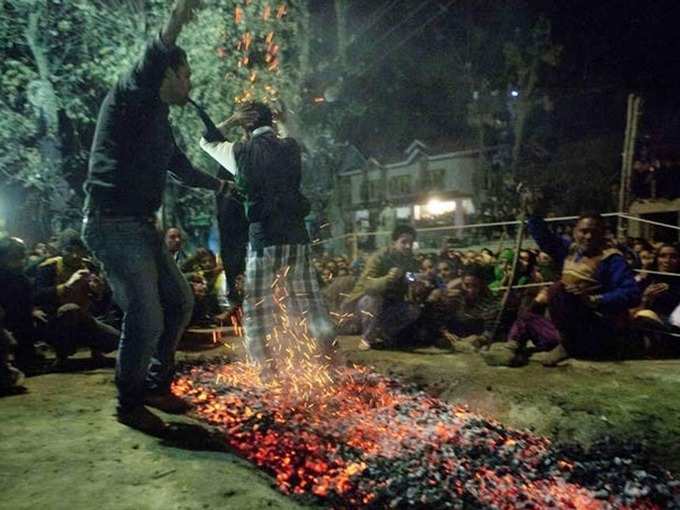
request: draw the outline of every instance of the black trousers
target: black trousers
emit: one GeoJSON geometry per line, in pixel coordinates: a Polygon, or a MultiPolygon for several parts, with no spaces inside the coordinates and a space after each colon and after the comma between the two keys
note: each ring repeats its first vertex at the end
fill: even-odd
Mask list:
{"type": "Polygon", "coordinates": [[[220,240],[220,254],[224,267],[228,290],[228,296],[231,301],[240,304],[243,296],[238,296],[235,287],[236,278],[240,274],[244,274],[248,240],[248,222],[246,218],[244,205],[238,197],[230,196],[219,196],[217,203],[217,215],[220,240]]]}

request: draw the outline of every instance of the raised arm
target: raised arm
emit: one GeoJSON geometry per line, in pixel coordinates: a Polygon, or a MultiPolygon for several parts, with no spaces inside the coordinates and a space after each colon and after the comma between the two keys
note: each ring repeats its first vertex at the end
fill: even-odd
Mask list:
{"type": "Polygon", "coordinates": [[[164,44],[168,47],[174,46],[177,39],[183,27],[193,19],[196,10],[200,8],[201,0],[176,0],[171,12],[171,14],[164,27],[161,33],[161,38],[164,44]]]}
{"type": "Polygon", "coordinates": [[[192,19],[194,10],[199,6],[199,0],[177,0],[173,8],[169,19],[161,32],[149,40],[143,52],[127,74],[123,76],[121,83],[126,90],[141,90],[157,94],[167,68],[169,56],[175,46],[175,42],[183,26],[192,19]]]}
{"type": "Polygon", "coordinates": [[[552,257],[556,264],[561,268],[562,264],[568,253],[569,243],[565,240],[556,235],[550,231],[545,221],[540,216],[529,216],[527,223],[527,228],[530,235],[538,245],[540,249],[552,257]]]}

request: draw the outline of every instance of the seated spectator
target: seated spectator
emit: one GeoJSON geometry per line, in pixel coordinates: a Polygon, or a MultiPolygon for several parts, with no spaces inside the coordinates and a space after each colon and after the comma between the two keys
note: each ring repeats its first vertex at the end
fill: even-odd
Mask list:
{"type": "Polygon", "coordinates": [[[345,256],[339,256],[335,257],[335,261],[337,269],[337,271],[336,275],[340,275],[341,270],[346,270],[348,275],[349,273],[349,263],[345,256]]]}
{"type": "Polygon", "coordinates": [[[642,271],[635,274],[635,280],[643,291],[646,284],[646,281],[650,274],[645,271],[652,271],[656,269],[656,258],[655,251],[650,247],[649,249],[645,248],[638,254],[639,262],[639,267],[642,271]]]}
{"type": "Polygon", "coordinates": [[[216,255],[210,250],[205,248],[199,248],[194,255],[185,260],[180,269],[187,277],[193,274],[199,274],[205,278],[208,286],[208,292],[213,293],[217,279],[223,270],[222,266],[218,263],[216,255]]]}
{"type": "Polygon", "coordinates": [[[20,387],[24,378],[24,374],[12,364],[10,359],[11,353],[16,346],[16,342],[10,332],[4,328],[4,324],[5,314],[4,309],[0,306],[0,396],[11,393],[20,387]]]}
{"type": "Polygon", "coordinates": [[[36,243],[32,252],[28,254],[25,270],[26,274],[29,278],[34,278],[39,265],[46,260],[57,255],[57,250],[51,245],[47,243],[36,243]]]}
{"type": "Polygon", "coordinates": [[[484,274],[478,266],[469,266],[463,273],[460,287],[449,294],[453,297],[453,301],[445,328],[453,335],[448,337],[453,340],[453,350],[469,350],[470,344],[476,348],[490,344],[499,333],[500,326],[498,322],[500,307],[500,299],[491,292],[484,279],[484,274]]]}
{"type": "MultiPolygon", "coordinates": [[[[619,355],[627,323],[628,309],[638,305],[640,298],[640,293],[631,270],[618,250],[605,247],[605,226],[602,217],[597,214],[585,214],[579,218],[573,231],[574,242],[570,244],[551,232],[542,218],[531,214],[528,220],[528,231],[541,249],[550,255],[562,269],[561,279],[549,289],[548,304],[551,319],[560,333],[560,344],[542,357],[543,365],[552,366],[571,356],[583,356],[593,358],[619,355]]],[[[531,210],[536,206],[529,203],[531,210]]]]}
{"type": "Polygon", "coordinates": [[[37,354],[35,346],[37,339],[37,334],[34,322],[34,296],[31,282],[24,272],[26,257],[26,250],[23,242],[16,238],[7,237],[0,239],[0,307],[4,312],[4,320],[3,329],[13,336],[16,342],[15,357],[16,364],[23,372],[30,372],[40,368],[45,360],[37,354]]]}
{"type": "Polygon", "coordinates": [[[507,248],[499,253],[496,267],[494,273],[494,279],[489,286],[490,289],[496,291],[510,285],[523,285],[531,282],[530,275],[526,272],[533,269],[530,264],[531,260],[527,260],[526,264],[521,264],[521,252],[517,268],[512,283],[510,280],[512,273],[512,269],[514,258],[514,250],[507,248]]]}
{"type": "Polygon", "coordinates": [[[462,254],[457,251],[456,247],[457,241],[453,238],[446,238],[444,245],[439,254],[439,260],[449,260],[453,265],[455,273],[455,276],[459,276],[463,265],[462,254]]]}
{"type": "Polygon", "coordinates": [[[178,266],[181,266],[186,260],[188,258],[186,253],[183,248],[183,237],[180,229],[176,227],[171,227],[166,230],[164,238],[165,245],[178,266]]]}
{"type": "Polygon", "coordinates": [[[495,257],[494,252],[487,248],[482,248],[480,251],[480,263],[484,264],[485,265],[491,265],[496,262],[495,261],[495,257]]]}
{"type": "Polygon", "coordinates": [[[89,269],[86,262],[87,251],[76,230],[67,229],[60,234],[58,244],[61,255],[47,260],[38,267],[35,285],[36,289],[35,300],[47,314],[44,329],[45,340],[54,347],[57,358],[57,367],[64,368],[67,359],[81,346],[89,346],[93,358],[99,362],[104,362],[102,354],[111,352],[117,348],[120,332],[115,328],[93,317],[91,310],[93,298],[93,290],[101,291],[101,283],[98,276],[89,269]]]}
{"type": "Polygon", "coordinates": [[[470,352],[488,344],[501,333],[501,324],[497,322],[500,308],[500,299],[491,293],[485,280],[482,269],[478,266],[467,266],[461,278],[450,281],[444,290],[437,289],[432,292],[425,307],[423,325],[427,329],[429,338],[435,345],[459,352],[470,352]]]}
{"type": "Polygon", "coordinates": [[[680,302],[680,276],[671,276],[671,274],[680,274],[680,251],[676,245],[664,244],[658,249],[656,257],[656,269],[660,272],[669,273],[669,275],[649,274],[642,280],[638,282],[642,291],[641,309],[635,313],[635,317],[652,321],[660,326],[670,326],[669,318],[680,302]]]}
{"type": "Polygon", "coordinates": [[[546,253],[540,250],[537,256],[537,271],[540,275],[540,282],[551,282],[555,281],[558,277],[558,271],[556,270],[554,262],[550,256],[546,253]]]}
{"type": "Polygon", "coordinates": [[[334,259],[330,259],[326,261],[325,265],[325,269],[329,271],[331,275],[331,279],[336,276],[338,267],[334,259]]]}
{"type": "Polygon", "coordinates": [[[454,264],[448,259],[438,260],[436,267],[436,272],[440,282],[442,287],[446,286],[452,281],[458,277],[455,270],[454,264]]]}
{"type": "Polygon", "coordinates": [[[190,326],[195,326],[206,327],[220,323],[228,318],[228,313],[222,314],[217,297],[214,293],[210,293],[208,289],[208,284],[204,276],[199,273],[193,273],[187,277],[194,297],[194,306],[190,326]]]}
{"type": "Polygon", "coordinates": [[[636,238],[633,242],[632,248],[635,253],[638,254],[642,252],[644,250],[649,250],[653,251],[653,248],[650,243],[646,240],[642,238],[636,238]]]}
{"type": "Polygon", "coordinates": [[[517,270],[520,274],[520,278],[524,277],[526,279],[526,283],[533,283],[542,281],[540,272],[537,269],[537,259],[535,254],[530,250],[522,249],[519,251],[518,264],[517,270]]]}
{"type": "Polygon", "coordinates": [[[322,259],[317,257],[315,257],[312,262],[313,262],[314,267],[318,275],[322,275],[321,274],[324,268],[324,263],[322,259]]]}
{"type": "Polygon", "coordinates": [[[361,321],[362,335],[359,348],[365,350],[399,342],[400,333],[415,322],[420,315],[420,307],[410,300],[410,291],[407,273],[416,273],[418,265],[412,251],[416,233],[412,226],[398,225],[392,233],[392,244],[376,253],[369,259],[363,272],[347,300],[348,304],[356,303],[356,313],[361,321]]]}
{"type": "Polygon", "coordinates": [[[417,275],[417,279],[426,284],[432,288],[439,288],[445,285],[439,276],[436,265],[436,262],[430,257],[426,257],[420,265],[420,270],[417,275]]]}

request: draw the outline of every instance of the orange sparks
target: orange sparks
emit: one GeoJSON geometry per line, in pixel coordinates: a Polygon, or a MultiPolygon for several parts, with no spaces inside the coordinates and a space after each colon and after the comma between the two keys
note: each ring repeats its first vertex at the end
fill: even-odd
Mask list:
{"type": "Polygon", "coordinates": [[[239,6],[237,6],[234,11],[234,19],[236,24],[240,24],[244,19],[245,15],[243,9],[239,6]]]}

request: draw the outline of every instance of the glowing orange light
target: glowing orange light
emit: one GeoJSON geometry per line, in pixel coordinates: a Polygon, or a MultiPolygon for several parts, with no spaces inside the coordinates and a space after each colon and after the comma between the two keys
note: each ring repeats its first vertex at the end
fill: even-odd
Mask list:
{"type": "Polygon", "coordinates": [[[234,19],[236,24],[240,24],[244,19],[245,15],[244,16],[244,12],[241,8],[241,7],[237,6],[234,11],[234,19]]]}

